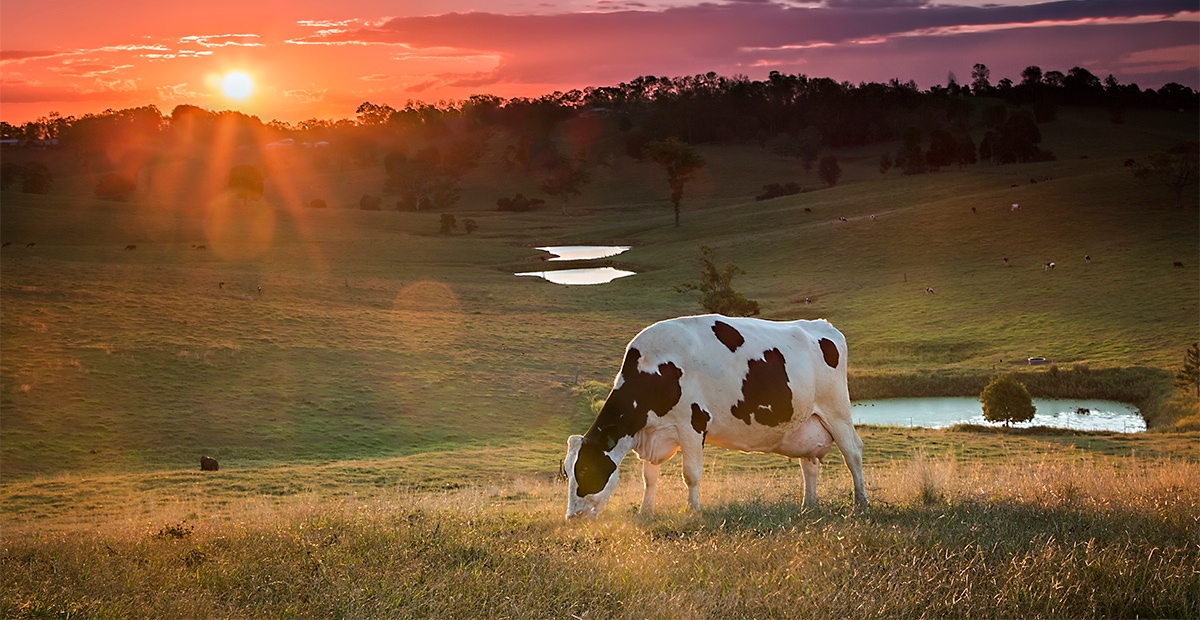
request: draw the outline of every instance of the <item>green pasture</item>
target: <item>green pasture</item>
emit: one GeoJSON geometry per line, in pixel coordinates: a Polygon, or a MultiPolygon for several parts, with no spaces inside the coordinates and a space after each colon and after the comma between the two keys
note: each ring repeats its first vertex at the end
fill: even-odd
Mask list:
{"type": "Polygon", "coordinates": [[[1200,422],[1196,399],[1170,386],[1187,346],[1200,335],[1200,212],[1194,186],[1179,209],[1166,189],[1137,182],[1124,162],[1197,135],[1196,117],[1132,111],[1116,126],[1105,112],[1063,110],[1042,132],[1056,161],[1006,166],[981,165],[909,177],[877,171],[882,146],[836,152],[846,173],[835,188],[755,146],[700,148],[709,164],[685,188],[681,229],[674,228],[665,177],[652,165],[614,157],[562,214],[557,203],[522,215],[493,210],[499,196],[538,196],[537,183],[486,164],[466,176],[454,215],[479,222],[474,234],[438,235],[439,213],[358,210],[359,196],[380,193],[382,167],[316,170],[300,158],[270,161],[265,199],[244,203],[221,192],[221,177],[241,155],[163,157],[128,204],[91,199],[93,175],[51,158],[56,188],[48,196],[0,193],[0,614],[2,617],[545,617],[549,618],[858,617],[1200,617],[1197,531],[1200,422]],[[836,450],[825,459],[818,510],[801,509],[799,468],[782,457],[711,450],[706,454],[700,515],[686,513],[678,459],[666,464],[656,517],[634,515],[641,493],[637,459],[628,458],[609,509],[596,521],[566,523],[558,469],[567,435],[585,431],[611,382],[626,341],[651,322],[702,310],[674,286],[697,278],[700,245],[747,270],[734,284],[774,319],[827,318],[848,336],[852,396],[971,394],[998,372],[1018,371],[1034,392],[1121,396],[1143,408],[1152,432],[1132,434],[968,427],[940,430],[860,426],[871,511],[852,512],[848,474],[836,450]],[[628,243],[631,252],[599,261],[639,272],[605,286],[565,287],[512,273],[550,268],[534,245],[628,243]],[[755,202],[764,183],[801,183],[800,195],[755,202]],[[200,455],[219,458],[220,472],[197,472],[200,455]],[[1045,356],[1054,366],[1027,367],[1029,356],[1045,356]]]}
{"type": "Polygon", "coordinates": [[[1200,329],[1199,210],[1174,208],[1168,190],[1138,182],[1122,162],[1195,134],[1196,119],[1146,113],[1116,127],[1102,114],[1066,111],[1043,131],[1057,161],[1004,166],[982,165],[908,177],[876,170],[879,147],[837,153],[847,171],[838,186],[825,188],[795,162],[751,146],[701,150],[709,163],[686,188],[681,229],[672,227],[665,178],[651,163],[614,158],[562,215],[557,204],[524,214],[496,212],[494,198],[520,191],[537,196],[536,186],[485,165],[468,175],[455,215],[479,222],[475,234],[437,235],[439,213],[357,210],[357,196],[382,187],[382,167],[317,172],[295,162],[274,163],[265,200],[244,204],[216,191],[195,158],[191,174],[157,174],[151,187],[127,204],[88,197],[89,175],[60,167],[59,189],[44,197],[5,192],[0,199],[1,272],[0,470],[6,481],[68,471],[131,471],[193,467],[203,453],[235,466],[375,457],[538,441],[557,446],[566,434],[586,429],[590,415],[573,390],[577,382],[610,382],[627,339],[652,321],[701,311],[694,298],[673,288],[697,277],[697,246],[707,245],[748,271],[735,284],[775,319],[826,317],[848,336],[852,374],[989,373],[1018,368],[1028,356],[1045,356],[1064,368],[1152,368],[1170,376],[1200,329]],[[639,272],[607,285],[569,288],[511,274],[546,268],[536,244],[631,243],[632,251],[604,262],[639,272]],[[752,200],[766,182],[801,181],[805,193],[761,202],[752,200]],[[306,207],[314,193],[329,198],[329,210],[306,207]]]}

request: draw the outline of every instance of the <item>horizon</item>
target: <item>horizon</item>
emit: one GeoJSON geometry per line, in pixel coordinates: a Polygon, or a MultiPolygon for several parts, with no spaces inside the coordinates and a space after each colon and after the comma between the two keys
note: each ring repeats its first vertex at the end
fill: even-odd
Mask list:
{"type": "Polygon", "coordinates": [[[243,112],[269,122],[351,118],[364,100],[400,108],[407,102],[457,102],[479,94],[511,99],[615,85],[643,76],[678,77],[708,73],[764,81],[771,71],[856,83],[915,82],[921,90],[948,83],[951,75],[967,85],[976,62],[988,66],[993,84],[1004,78],[1020,81],[1020,71],[1031,65],[1063,72],[1077,66],[1146,89],[1173,82],[1200,89],[1200,11],[1188,0],[1104,0],[1099,2],[1012,0],[990,3],[968,0],[952,5],[916,0],[739,1],[726,3],[573,1],[549,5],[510,0],[502,5],[475,0],[395,5],[378,0],[351,0],[334,7],[308,0],[277,8],[237,4],[224,0],[163,10],[147,0],[132,0],[117,7],[70,7],[61,1],[1,7],[0,120],[18,125],[56,112],[65,117],[152,104],[165,114],[178,105],[243,112]],[[99,32],[93,25],[101,20],[123,26],[99,32]]]}

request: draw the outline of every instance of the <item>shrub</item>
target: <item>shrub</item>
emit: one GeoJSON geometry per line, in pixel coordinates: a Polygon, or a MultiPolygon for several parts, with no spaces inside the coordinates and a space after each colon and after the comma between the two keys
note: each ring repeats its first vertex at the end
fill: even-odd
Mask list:
{"type": "Polygon", "coordinates": [[[451,231],[457,228],[457,223],[456,218],[453,214],[447,213],[442,213],[440,216],[440,228],[439,230],[440,234],[447,235],[451,233],[451,231]]]}
{"type": "Polygon", "coordinates": [[[701,280],[696,283],[685,283],[676,287],[677,292],[685,292],[694,290],[701,292],[700,305],[709,312],[731,316],[757,316],[760,311],[758,302],[748,299],[741,293],[732,289],[732,278],[746,272],[733,263],[726,263],[721,269],[717,268],[713,249],[702,245],[699,250],[701,255],[701,280]]]}
{"type": "Polygon", "coordinates": [[[513,198],[501,197],[496,202],[498,211],[524,212],[535,209],[545,204],[545,200],[537,198],[529,199],[525,197],[521,193],[517,193],[513,198]]]}
{"type": "Polygon", "coordinates": [[[990,382],[984,389],[980,395],[984,418],[989,421],[995,422],[1004,421],[1006,428],[1012,422],[1022,422],[1032,420],[1036,412],[1036,408],[1026,387],[1011,375],[1001,375],[990,382]]]}
{"type": "Polygon", "coordinates": [[[374,210],[376,211],[381,210],[382,200],[380,197],[374,196],[364,193],[360,199],[360,210],[374,210]]]}
{"type": "Polygon", "coordinates": [[[763,186],[763,193],[755,196],[755,201],[761,201],[782,196],[800,194],[801,188],[799,184],[794,182],[789,182],[785,184],[774,183],[763,186]]]}
{"type": "Polygon", "coordinates": [[[102,174],[97,180],[94,187],[94,195],[98,198],[106,200],[127,201],[136,189],[136,182],[124,174],[113,172],[102,174]]]}
{"type": "Polygon", "coordinates": [[[326,202],[322,199],[312,199],[309,204],[310,208],[327,208],[326,202]]]}
{"type": "Polygon", "coordinates": [[[473,219],[468,218],[463,220],[463,227],[467,234],[470,234],[474,231],[478,229],[478,223],[473,219]]]}

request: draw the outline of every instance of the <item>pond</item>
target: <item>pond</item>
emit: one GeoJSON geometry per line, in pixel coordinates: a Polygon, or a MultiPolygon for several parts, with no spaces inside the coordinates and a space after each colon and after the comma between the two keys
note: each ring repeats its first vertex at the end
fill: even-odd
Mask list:
{"type": "MultiPolygon", "coordinates": [[[[852,406],[852,416],[855,423],[888,426],[912,426],[930,428],[940,428],[963,423],[986,425],[997,425],[983,420],[982,407],[977,397],[938,397],[934,398],[905,398],[856,401],[852,406]]],[[[1036,414],[1032,421],[1013,425],[1017,427],[1042,426],[1080,430],[1097,430],[1121,432],[1141,432],[1146,430],[1145,422],[1138,410],[1130,405],[1114,401],[1081,399],[1035,399],[1036,414]]]]}
{"type": "Polygon", "coordinates": [[[629,250],[632,246],[543,246],[534,249],[542,250],[554,255],[549,261],[590,260],[611,257],[629,250]]]}
{"type": "Polygon", "coordinates": [[[621,270],[610,267],[588,268],[515,273],[519,276],[532,276],[541,277],[556,284],[573,285],[591,285],[608,283],[618,278],[635,275],[635,272],[621,270]]]}

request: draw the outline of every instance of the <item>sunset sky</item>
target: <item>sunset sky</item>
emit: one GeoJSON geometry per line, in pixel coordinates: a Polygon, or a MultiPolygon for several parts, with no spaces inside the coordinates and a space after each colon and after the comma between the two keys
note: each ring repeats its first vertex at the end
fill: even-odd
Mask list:
{"type": "Polygon", "coordinates": [[[771,70],[851,81],[915,80],[920,88],[946,83],[949,72],[967,84],[975,62],[989,66],[993,84],[1006,76],[1018,82],[1020,70],[1033,63],[1048,71],[1083,66],[1101,78],[1111,73],[1121,82],[1156,88],[1170,81],[1200,88],[1200,14],[1196,0],[1088,0],[1084,1],[984,0],[758,0],[699,2],[680,0],[438,0],[206,0],[201,2],[40,0],[5,0],[0,6],[0,120],[18,124],[55,111],[67,116],[154,103],[164,114],[184,102],[213,110],[236,109],[268,120],[349,119],[362,101],[401,107],[408,101],[458,100],[474,94],[535,97],[558,90],[614,85],[643,75],[678,76],[709,72],[764,79],[771,70]]]}

